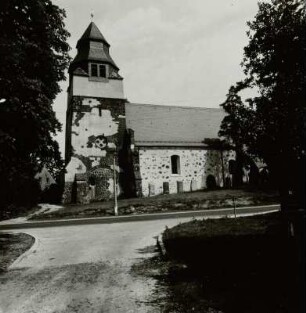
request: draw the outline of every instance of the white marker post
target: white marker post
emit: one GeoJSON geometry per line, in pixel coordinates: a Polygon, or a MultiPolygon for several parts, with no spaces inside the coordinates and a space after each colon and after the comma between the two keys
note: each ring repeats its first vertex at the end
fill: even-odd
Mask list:
{"type": "Polygon", "coordinates": [[[236,206],[235,197],[233,197],[233,201],[234,215],[235,219],[237,217],[236,212],[236,206]]]}
{"type": "Polygon", "coordinates": [[[114,150],[113,159],[113,178],[114,194],[114,213],[116,217],[118,215],[118,211],[117,196],[117,188],[116,179],[117,181],[116,176],[116,155],[114,150]]]}

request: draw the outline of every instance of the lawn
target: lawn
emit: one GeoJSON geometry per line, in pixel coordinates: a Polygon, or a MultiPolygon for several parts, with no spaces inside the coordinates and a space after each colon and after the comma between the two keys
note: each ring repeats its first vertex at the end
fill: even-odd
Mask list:
{"type": "Polygon", "coordinates": [[[162,265],[168,268],[159,278],[165,288],[164,292],[167,296],[168,300],[165,312],[189,312],[186,303],[194,312],[261,313],[287,312],[294,313],[302,312],[299,306],[303,298],[304,275],[300,272],[303,267],[304,229],[304,219],[299,219],[300,223],[296,223],[295,237],[288,237],[288,229],[282,218],[280,212],[266,215],[233,219],[226,218],[215,220],[195,220],[188,223],[181,224],[164,232],[163,239],[168,258],[162,265]]]}
{"type": "MultiPolygon", "coordinates": [[[[229,207],[233,207],[234,202],[237,207],[242,206],[268,204],[272,204],[279,203],[279,198],[276,192],[251,191],[243,190],[235,190],[231,189],[229,190],[199,191],[197,192],[163,195],[145,198],[121,199],[118,200],[119,215],[166,212],[172,212],[186,210],[196,210],[220,208],[229,207]]],[[[110,216],[114,214],[113,210],[114,204],[113,200],[104,202],[95,202],[84,205],[66,205],[56,211],[33,215],[30,219],[48,219],[71,218],[85,217],[110,216]]]]}
{"type": "Polygon", "coordinates": [[[34,242],[34,238],[28,234],[20,233],[15,234],[9,233],[0,233],[0,273],[4,271],[22,254],[26,251],[32,246],[34,242]]]}

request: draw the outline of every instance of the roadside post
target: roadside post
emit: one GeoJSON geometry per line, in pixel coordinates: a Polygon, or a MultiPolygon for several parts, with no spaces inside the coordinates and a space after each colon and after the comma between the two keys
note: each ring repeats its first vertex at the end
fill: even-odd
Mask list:
{"type": "Polygon", "coordinates": [[[117,186],[116,163],[116,156],[115,151],[117,150],[114,150],[113,157],[113,182],[114,198],[114,213],[116,217],[118,215],[118,211],[117,194],[117,186]]]}
{"type": "Polygon", "coordinates": [[[235,197],[232,198],[233,202],[234,214],[235,219],[237,217],[236,214],[236,206],[235,197]]]}
{"type": "Polygon", "coordinates": [[[112,168],[113,172],[113,186],[114,204],[114,215],[117,216],[118,214],[118,209],[117,192],[117,182],[116,165],[116,155],[117,149],[114,147],[109,147],[108,151],[111,153],[112,153],[113,158],[113,162],[112,166],[109,167],[112,168]]]}

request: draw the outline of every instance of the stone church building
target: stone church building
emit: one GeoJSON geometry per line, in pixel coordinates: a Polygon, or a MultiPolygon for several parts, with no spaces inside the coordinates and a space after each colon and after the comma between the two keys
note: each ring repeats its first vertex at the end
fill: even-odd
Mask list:
{"type": "Polygon", "coordinates": [[[87,203],[93,201],[107,200],[113,197],[115,189],[121,197],[144,197],[162,194],[193,191],[216,186],[231,185],[231,164],[235,158],[235,153],[231,151],[212,150],[204,143],[204,139],[218,138],[219,127],[225,114],[221,109],[140,104],[131,103],[124,97],[123,80],[119,73],[119,68],[110,55],[110,45],[92,21],[77,43],[77,54],[69,67],[69,83],[66,122],[66,146],[65,157],[66,163],[65,186],[63,202],[87,203]]]}

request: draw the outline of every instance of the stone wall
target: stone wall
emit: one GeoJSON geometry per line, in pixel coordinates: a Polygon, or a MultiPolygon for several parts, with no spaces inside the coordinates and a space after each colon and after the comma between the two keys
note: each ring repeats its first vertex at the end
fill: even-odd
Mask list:
{"type": "MultiPolygon", "coordinates": [[[[67,151],[66,155],[67,161],[65,182],[70,183],[66,185],[71,189],[71,182],[76,180],[76,175],[80,173],[82,167],[81,173],[87,174],[81,185],[77,180],[77,186],[82,186],[82,188],[76,188],[76,192],[79,193],[78,189],[82,189],[82,196],[86,202],[93,201],[106,200],[113,197],[114,158],[115,158],[115,170],[118,178],[120,172],[125,171],[120,166],[118,159],[118,155],[122,149],[124,136],[126,130],[125,121],[125,100],[121,99],[112,99],[89,97],[79,97],[74,96],[72,100],[70,109],[72,113],[71,118],[68,122],[71,127],[67,131],[67,137],[72,139],[67,141],[71,145],[66,147],[67,151]]],[[[73,197],[73,192],[68,190],[63,194],[70,197],[70,199],[63,199],[64,202],[69,203],[73,197]]],[[[80,203],[79,194],[75,199],[80,203]]],[[[118,191],[121,188],[117,187],[118,191]]]]}
{"type": "MultiPolygon", "coordinates": [[[[212,150],[206,150],[202,148],[189,148],[139,148],[138,156],[139,158],[139,169],[141,180],[142,196],[148,196],[166,193],[168,188],[169,193],[176,193],[180,191],[192,191],[206,188],[207,178],[210,174],[214,177],[217,186],[223,186],[222,164],[220,151],[212,150]],[[180,174],[172,174],[171,159],[171,155],[178,155],[180,159],[180,174]]],[[[223,151],[224,177],[228,183],[231,179],[229,172],[228,161],[236,159],[233,151],[223,151]]]]}

